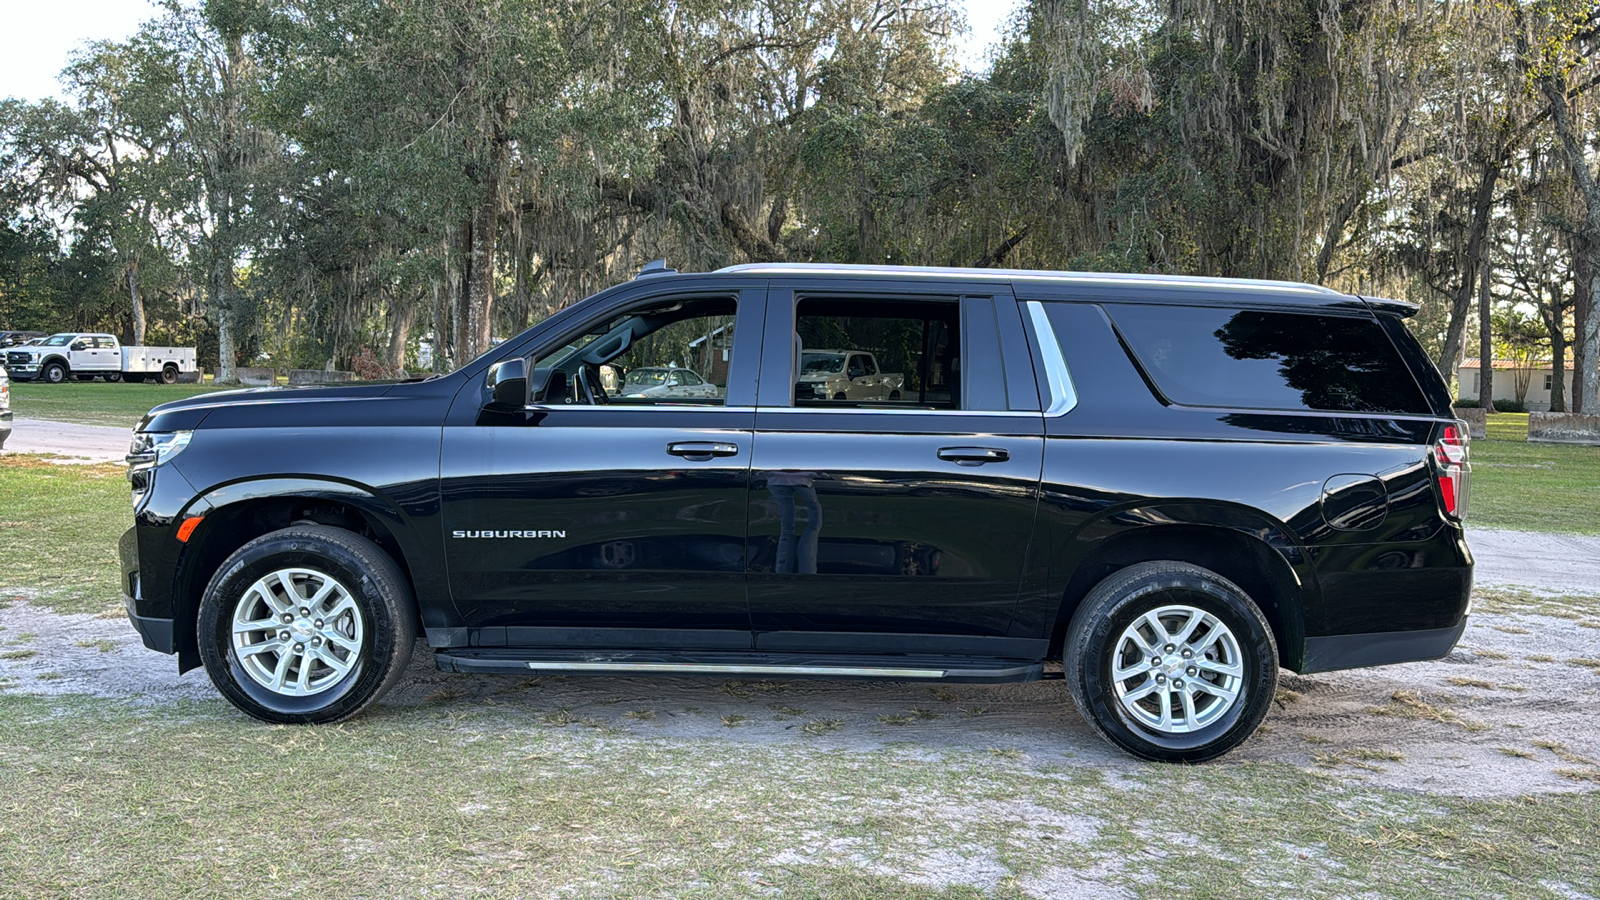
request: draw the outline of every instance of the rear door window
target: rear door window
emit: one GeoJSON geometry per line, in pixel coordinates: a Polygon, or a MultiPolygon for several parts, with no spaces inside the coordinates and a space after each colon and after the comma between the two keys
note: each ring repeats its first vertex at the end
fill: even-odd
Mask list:
{"type": "Polygon", "coordinates": [[[1109,304],[1105,307],[1150,379],[1168,400],[1183,405],[1226,408],[1427,414],[1431,411],[1408,368],[1379,324],[1374,319],[1313,313],[1133,304],[1109,304]]]}

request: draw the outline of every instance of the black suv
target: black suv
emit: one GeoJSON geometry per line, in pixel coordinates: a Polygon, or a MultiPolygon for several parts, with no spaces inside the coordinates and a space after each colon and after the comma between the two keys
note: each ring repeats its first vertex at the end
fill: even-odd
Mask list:
{"type": "Polygon", "coordinates": [[[654,264],[637,278],[572,306],[449,375],[412,383],[212,394],[158,406],[139,425],[129,459],[136,523],[121,541],[126,606],[147,647],[178,655],[181,672],[203,664],[220,691],[248,714],[270,722],[333,722],[359,713],[397,680],[420,633],[445,671],[504,673],[692,674],[990,682],[1062,678],[1083,716],[1112,743],[1147,759],[1196,761],[1222,754],[1248,737],[1268,712],[1280,666],[1303,673],[1443,657],[1464,630],[1473,565],[1460,523],[1467,490],[1466,435],[1439,375],[1401,321],[1416,307],[1298,284],[1119,275],[804,265],[750,265],[684,275],[654,264]],[[630,370],[690,370],[695,378],[647,378],[661,390],[624,390],[630,370]],[[795,386],[821,377],[839,385],[820,396],[795,386]],[[871,354],[873,372],[840,362],[871,354]]]}

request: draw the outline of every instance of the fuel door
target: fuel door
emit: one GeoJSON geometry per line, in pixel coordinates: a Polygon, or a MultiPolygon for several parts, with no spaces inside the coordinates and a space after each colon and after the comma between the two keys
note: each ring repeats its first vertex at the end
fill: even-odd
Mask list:
{"type": "Polygon", "coordinates": [[[1321,494],[1321,508],[1323,516],[1328,525],[1339,531],[1357,532],[1375,529],[1385,520],[1388,512],[1388,495],[1383,482],[1373,475],[1355,474],[1339,474],[1326,479],[1321,494]]]}

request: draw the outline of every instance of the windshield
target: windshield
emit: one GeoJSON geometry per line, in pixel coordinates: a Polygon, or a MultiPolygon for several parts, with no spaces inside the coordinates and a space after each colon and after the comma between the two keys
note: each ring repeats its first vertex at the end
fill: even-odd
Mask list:
{"type": "Polygon", "coordinates": [[[822,374],[837,373],[842,371],[845,358],[843,354],[833,353],[805,353],[802,357],[802,374],[822,374]]]}
{"type": "Polygon", "coordinates": [[[57,334],[42,342],[42,346],[64,346],[70,343],[77,335],[72,334],[57,334]]]}
{"type": "Polygon", "coordinates": [[[624,383],[628,386],[641,387],[651,387],[667,384],[669,375],[666,370],[656,369],[637,369],[628,373],[624,383]]]}

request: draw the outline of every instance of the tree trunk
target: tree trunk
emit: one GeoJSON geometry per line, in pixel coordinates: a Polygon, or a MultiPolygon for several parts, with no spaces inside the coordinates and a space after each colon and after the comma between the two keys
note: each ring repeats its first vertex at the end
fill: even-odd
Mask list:
{"type": "Polygon", "coordinates": [[[1575,360],[1578,366],[1574,378],[1576,399],[1573,412],[1600,415],[1600,366],[1596,365],[1600,357],[1600,296],[1600,260],[1591,255],[1588,289],[1580,299],[1579,309],[1584,313],[1576,332],[1575,360]]]}
{"type": "Polygon", "coordinates": [[[212,308],[218,333],[219,367],[214,382],[222,384],[237,384],[235,338],[232,318],[233,288],[232,266],[227,260],[219,259],[213,263],[212,292],[212,308]]]}
{"type": "Polygon", "coordinates": [[[489,173],[480,186],[481,196],[471,232],[468,284],[466,338],[470,342],[462,361],[473,359],[490,345],[494,296],[493,282],[495,273],[496,245],[498,229],[499,193],[498,167],[491,164],[489,173]]]}
{"type": "Polygon", "coordinates": [[[433,339],[431,353],[431,371],[436,374],[441,372],[444,364],[444,309],[441,303],[439,283],[436,278],[432,281],[433,319],[433,339]]]}
{"type": "Polygon", "coordinates": [[[1574,334],[1581,338],[1569,347],[1574,365],[1575,375],[1567,410],[1575,413],[1583,409],[1585,393],[1581,375],[1586,359],[1581,336],[1586,323],[1587,313],[1583,299],[1585,287],[1589,282],[1589,256],[1584,252],[1581,237],[1574,243],[1573,251],[1574,297],[1574,334]]]}
{"type": "Polygon", "coordinates": [[[1484,257],[1483,246],[1490,222],[1494,191],[1503,167],[1503,160],[1499,158],[1485,163],[1474,198],[1471,228],[1463,262],[1462,276],[1452,301],[1446,339],[1437,364],[1442,373],[1454,372],[1462,348],[1467,316],[1476,285],[1474,276],[1478,273],[1484,257]]]}
{"type": "MultiPolygon", "coordinates": [[[[465,354],[465,311],[470,265],[464,265],[448,282],[450,286],[450,366],[452,370],[471,360],[476,354],[465,354]]],[[[470,219],[462,224],[460,251],[464,260],[470,263],[472,223],[470,219]]]]}
{"type": "Polygon", "coordinates": [[[406,362],[405,354],[410,332],[415,318],[416,302],[410,298],[398,301],[393,311],[394,317],[387,354],[386,362],[395,375],[403,374],[406,362]]]}
{"type": "Polygon", "coordinates": [[[139,288],[139,261],[135,257],[129,264],[127,271],[127,279],[130,296],[132,315],[132,344],[138,346],[144,343],[147,324],[145,310],[139,288]]]}
{"type": "Polygon", "coordinates": [[[1494,413],[1493,398],[1493,377],[1494,373],[1491,317],[1492,307],[1490,289],[1491,268],[1486,258],[1481,267],[1479,298],[1479,340],[1480,361],[1478,381],[1479,406],[1489,413],[1494,413]]]}
{"type": "Polygon", "coordinates": [[[1563,310],[1558,296],[1553,309],[1553,322],[1547,317],[1546,322],[1552,349],[1552,379],[1550,395],[1550,412],[1566,412],[1564,379],[1566,350],[1563,310]]]}
{"type": "Polygon", "coordinates": [[[1573,412],[1594,414],[1600,411],[1600,369],[1595,365],[1600,356],[1600,183],[1588,166],[1587,134],[1580,137],[1573,127],[1567,99],[1567,82],[1564,74],[1557,72],[1539,77],[1539,85],[1549,104],[1552,119],[1569,167],[1584,203],[1584,220],[1575,243],[1581,260],[1579,271],[1588,276],[1577,279],[1579,287],[1575,312],[1576,329],[1574,355],[1576,365],[1573,412]]]}

